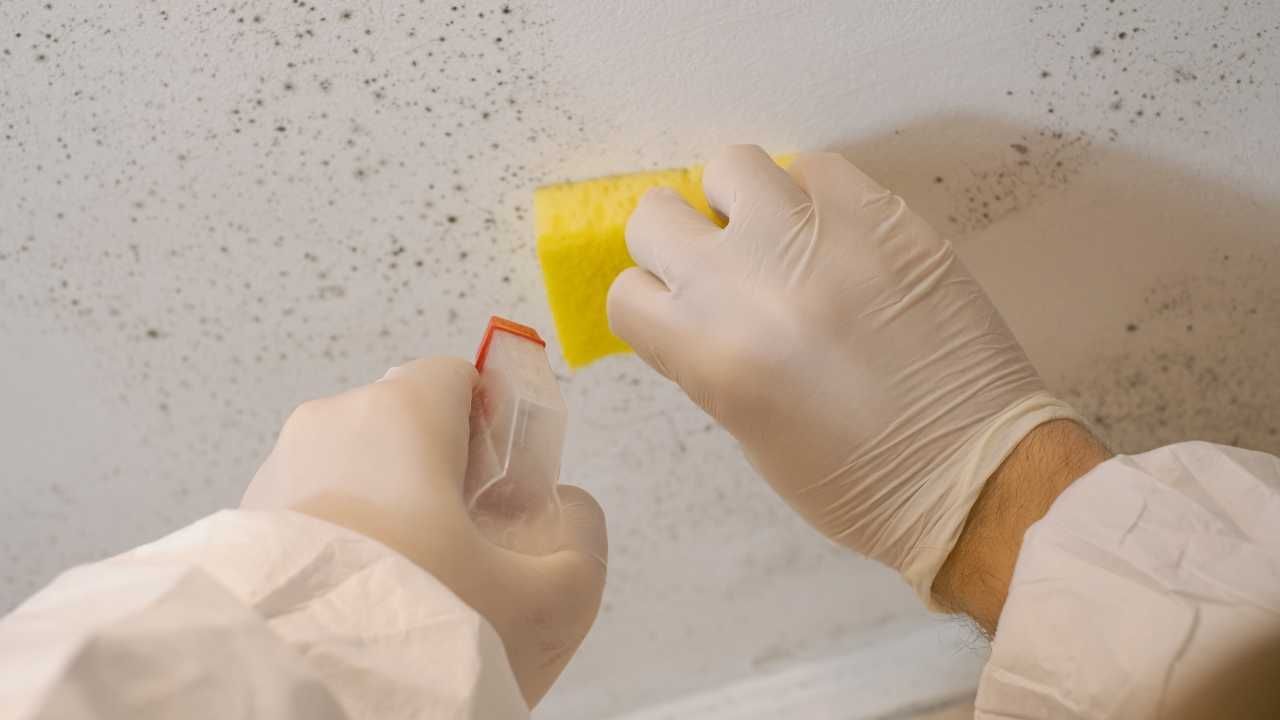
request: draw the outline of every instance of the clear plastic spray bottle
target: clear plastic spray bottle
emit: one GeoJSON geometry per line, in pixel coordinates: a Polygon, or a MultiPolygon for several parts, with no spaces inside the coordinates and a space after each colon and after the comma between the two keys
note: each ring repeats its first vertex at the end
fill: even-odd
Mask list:
{"type": "Polygon", "coordinates": [[[534,329],[496,316],[491,318],[475,362],[480,378],[472,403],[469,459],[463,495],[475,523],[490,540],[512,551],[533,555],[553,553],[559,538],[561,511],[557,490],[567,418],[566,406],[546,356],[545,343],[534,329]]]}

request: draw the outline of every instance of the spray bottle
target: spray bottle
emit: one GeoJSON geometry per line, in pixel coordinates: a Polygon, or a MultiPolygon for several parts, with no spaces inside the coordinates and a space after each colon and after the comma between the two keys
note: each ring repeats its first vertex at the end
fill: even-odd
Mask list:
{"type": "Polygon", "coordinates": [[[567,418],[566,406],[546,356],[545,343],[534,329],[496,316],[491,318],[474,363],[481,376],[472,401],[469,460],[464,485],[464,498],[475,523],[491,541],[513,551],[533,555],[553,553],[559,538],[561,509],[557,489],[567,418]]]}

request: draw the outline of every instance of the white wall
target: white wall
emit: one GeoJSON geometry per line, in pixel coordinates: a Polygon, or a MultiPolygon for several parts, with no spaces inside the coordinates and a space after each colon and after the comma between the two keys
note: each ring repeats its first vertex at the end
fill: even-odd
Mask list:
{"type": "MultiPolygon", "coordinates": [[[[1211,4],[1193,0],[1041,2],[443,2],[272,3],[268,1],[0,4],[0,458],[0,607],[9,607],[65,566],[126,548],[236,500],[284,416],[300,400],[375,378],[388,366],[422,353],[469,354],[493,311],[551,329],[531,245],[529,191],[542,182],[699,161],[722,142],[757,141],[776,151],[838,148],[902,194],[954,238],[1054,387],[1079,404],[1122,451],[1194,436],[1280,452],[1280,150],[1275,138],[1280,107],[1280,8],[1268,0],[1211,4]]],[[[594,491],[609,511],[612,552],[607,602],[592,636],[546,704],[547,717],[597,717],[866,647],[875,630],[920,619],[914,600],[889,572],[826,546],[772,498],[721,431],[633,358],[613,358],[565,380],[573,417],[565,477],[594,491]]]]}

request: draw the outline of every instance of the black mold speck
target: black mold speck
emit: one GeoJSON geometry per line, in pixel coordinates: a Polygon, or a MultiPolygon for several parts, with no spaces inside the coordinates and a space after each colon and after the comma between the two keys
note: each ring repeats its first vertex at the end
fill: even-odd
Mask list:
{"type": "Polygon", "coordinates": [[[161,332],[157,329],[151,328],[146,331],[146,337],[150,339],[159,339],[161,336],[161,332]]]}
{"type": "Polygon", "coordinates": [[[1128,323],[1125,328],[1127,332],[1132,333],[1136,332],[1138,329],[1138,325],[1135,323],[1128,323]]]}
{"type": "Polygon", "coordinates": [[[1014,143],[1009,146],[1018,153],[1022,155],[1025,155],[1029,153],[1029,148],[1027,145],[1019,143],[1014,143]]]}
{"type": "Polygon", "coordinates": [[[1090,51],[1090,57],[1095,58],[1100,57],[1103,53],[1103,49],[1099,46],[1093,46],[1090,51]]]}

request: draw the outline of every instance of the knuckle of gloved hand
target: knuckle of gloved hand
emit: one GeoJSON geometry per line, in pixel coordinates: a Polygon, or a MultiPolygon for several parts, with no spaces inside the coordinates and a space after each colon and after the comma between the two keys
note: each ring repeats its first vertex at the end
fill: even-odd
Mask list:
{"type": "Polygon", "coordinates": [[[402,383],[376,383],[365,388],[361,394],[361,411],[368,416],[398,424],[416,421],[418,415],[416,399],[402,383]]]}
{"type": "Polygon", "coordinates": [[[288,442],[314,433],[319,427],[324,418],[328,413],[329,402],[324,399],[313,399],[302,403],[295,408],[286,419],[282,427],[280,438],[282,442],[288,442]]]}
{"type": "Polygon", "coordinates": [[[717,170],[738,173],[748,170],[751,164],[761,156],[765,155],[764,151],[757,145],[751,144],[735,144],[724,146],[707,167],[713,167],[717,170]]]}
{"type": "Polygon", "coordinates": [[[636,339],[632,336],[637,302],[641,296],[638,287],[644,280],[640,275],[644,271],[637,267],[625,269],[613,282],[606,295],[606,315],[608,324],[611,331],[627,342],[634,344],[636,339]]]}
{"type": "Polygon", "coordinates": [[[635,208],[628,218],[624,232],[624,237],[628,247],[633,253],[638,244],[651,241],[650,234],[662,224],[662,210],[671,200],[671,196],[677,194],[674,189],[663,187],[656,187],[650,189],[642,195],[635,208]]]}
{"type": "Polygon", "coordinates": [[[641,211],[649,212],[666,200],[672,199],[674,196],[678,196],[678,192],[673,188],[665,186],[657,186],[649,189],[642,195],[632,216],[641,211]]]}

